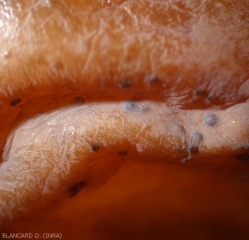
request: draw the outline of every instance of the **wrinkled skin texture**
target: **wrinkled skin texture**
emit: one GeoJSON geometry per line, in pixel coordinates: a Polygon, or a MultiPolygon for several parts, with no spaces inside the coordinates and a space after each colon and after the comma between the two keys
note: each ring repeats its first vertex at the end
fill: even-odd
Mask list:
{"type": "Polygon", "coordinates": [[[63,238],[110,239],[168,238],[207,239],[234,238],[241,239],[248,236],[249,206],[248,176],[249,164],[249,71],[249,1],[243,1],[143,1],[1,1],[1,44],[0,48],[1,86],[0,99],[2,160],[0,168],[0,227],[6,232],[62,232],[63,238]]]}

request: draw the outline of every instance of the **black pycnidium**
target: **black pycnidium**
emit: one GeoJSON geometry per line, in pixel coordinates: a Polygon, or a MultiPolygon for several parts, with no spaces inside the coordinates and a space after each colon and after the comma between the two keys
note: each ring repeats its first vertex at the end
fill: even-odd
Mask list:
{"type": "Polygon", "coordinates": [[[215,115],[211,114],[209,116],[208,114],[205,118],[205,122],[208,126],[212,126],[212,128],[215,124],[216,126],[217,120],[217,119],[215,115]]]}
{"type": "Polygon", "coordinates": [[[11,101],[10,104],[11,106],[15,106],[21,102],[21,99],[15,99],[11,101]]]}
{"type": "Polygon", "coordinates": [[[194,153],[198,153],[199,149],[198,151],[198,145],[191,145],[188,149],[190,154],[191,152],[193,154],[194,153]]]}
{"type": "Polygon", "coordinates": [[[118,155],[122,156],[126,156],[127,155],[127,151],[120,151],[119,150],[118,155]]]}
{"type": "Polygon", "coordinates": [[[78,182],[74,185],[69,188],[68,191],[69,192],[71,197],[76,195],[86,184],[86,182],[84,181],[80,181],[82,182],[78,182]]]}
{"type": "Polygon", "coordinates": [[[240,155],[238,156],[238,160],[242,162],[249,160],[249,155],[245,154],[240,155]]]}
{"type": "Polygon", "coordinates": [[[98,151],[100,147],[99,144],[92,144],[90,147],[91,151],[96,152],[98,151]]]}
{"type": "Polygon", "coordinates": [[[202,88],[200,87],[194,90],[194,95],[200,97],[205,95],[206,93],[206,91],[202,88]]]}
{"type": "Polygon", "coordinates": [[[125,105],[126,109],[132,111],[136,109],[137,107],[137,102],[133,100],[130,100],[126,102],[125,105]]]}

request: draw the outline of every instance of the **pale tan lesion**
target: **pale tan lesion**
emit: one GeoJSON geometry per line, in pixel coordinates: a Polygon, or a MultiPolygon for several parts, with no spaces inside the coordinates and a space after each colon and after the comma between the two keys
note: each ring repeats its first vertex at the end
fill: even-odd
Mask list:
{"type": "Polygon", "coordinates": [[[249,117],[249,107],[248,103],[236,105],[226,110],[179,110],[176,114],[163,103],[147,102],[135,102],[135,109],[127,108],[126,102],[114,103],[91,103],[63,108],[42,114],[26,121],[13,130],[7,140],[3,154],[4,158],[0,169],[2,182],[1,188],[8,196],[2,204],[4,219],[7,209],[15,216],[18,208],[20,211],[27,210],[35,205],[48,203],[53,199],[62,199],[68,196],[67,190],[79,182],[87,182],[87,187],[95,187],[103,184],[125,163],[127,158],[132,161],[151,162],[149,161],[172,163],[179,165],[188,165],[197,169],[211,168],[214,163],[221,174],[228,174],[236,178],[239,174],[243,174],[245,179],[249,164],[240,162],[238,158],[241,154],[248,155],[249,117]],[[193,145],[192,135],[197,132],[203,137],[197,143],[198,151],[190,152],[189,148],[193,145]],[[205,121],[205,117],[211,112],[216,118],[216,123],[210,127],[205,121]],[[5,202],[8,203],[9,199],[15,199],[15,196],[19,199],[16,204],[11,205],[7,208],[5,202]],[[119,151],[125,151],[126,155],[121,159],[119,151]],[[148,110],[144,112],[142,107],[146,106],[148,110]],[[20,197],[15,191],[21,192],[20,197]],[[235,147],[239,143],[241,147],[235,147]]]}
{"type": "Polygon", "coordinates": [[[202,4],[192,2],[183,4],[164,1],[154,5],[147,1],[124,2],[114,1],[109,6],[100,2],[85,1],[81,4],[74,1],[64,1],[60,3],[50,2],[49,6],[38,5],[30,10],[33,4],[19,0],[23,11],[18,11],[17,6],[12,6],[13,16],[18,20],[14,21],[5,21],[4,31],[8,33],[3,40],[0,49],[1,75],[1,100],[4,106],[9,104],[14,99],[28,99],[39,98],[45,95],[71,91],[75,89],[84,89],[85,93],[105,94],[106,99],[111,94],[116,101],[123,95],[131,97],[140,96],[144,99],[150,98],[162,101],[166,99],[172,105],[176,104],[183,108],[211,108],[217,106],[225,108],[247,100],[247,91],[240,88],[248,79],[248,72],[247,43],[249,38],[247,30],[248,24],[246,7],[247,3],[221,1],[222,8],[216,8],[213,2],[207,1],[202,4]],[[119,88],[119,83],[123,78],[129,79],[132,84],[128,91],[119,88]],[[152,74],[157,74],[159,81],[152,86],[146,82],[146,78],[152,74]],[[196,89],[201,87],[206,91],[207,96],[196,98],[193,93],[196,89]],[[82,15],[75,15],[77,9],[87,11],[82,15]],[[127,11],[138,20],[127,21],[130,17],[127,11]],[[165,22],[165,17],[169,15],[170,22],[165,22]],[[180,21],[174,17],[179,14],[180,21]],[[223,13],[221,18],[219,13],[221,9],[223,13]],[[193,16],[191,9],[195,9],[193,16]],[[198,4],[203,7],[199,10],[198,4]],[[212,20],[218,21],[215,25],[212,20]],[[121,20],[117,23],[116,18],[121,20]]]}

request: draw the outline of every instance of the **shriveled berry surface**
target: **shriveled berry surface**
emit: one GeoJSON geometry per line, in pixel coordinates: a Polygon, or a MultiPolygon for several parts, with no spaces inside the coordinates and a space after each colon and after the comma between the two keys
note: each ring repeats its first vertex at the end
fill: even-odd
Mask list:
{"type": "Polygon", "coordinates": [[[249,1],[234,1],[176,0],[168,1],[137,0],[131,1],[118,0],[80,1],[75,0],[55,1],[10,1],[0,1],[0,65],[1,69],[0,86],[1,161],[0,166],[0,226],[6,233],[31,232],[61,232],[65,239],[243,239],[249,235],[247,224],[249,220],[249,193],[248,189],[249,151],[249,1]]]}

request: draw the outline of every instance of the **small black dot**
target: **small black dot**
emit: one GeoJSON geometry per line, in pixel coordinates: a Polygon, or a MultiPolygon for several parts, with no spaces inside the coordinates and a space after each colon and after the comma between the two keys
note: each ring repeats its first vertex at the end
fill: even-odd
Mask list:
{"type": "Polygon", "coordinates": [[[125,104],[126,109],[132,111],[136,109],[137,107],[137,102],[133,100],[129,100],[131,101],[127,101],[125,104]]]}
{"type": "Polygon", "coordinates": [[[240,155],[238,156],[238,160],[242,162],[249,160],[249,155],[245,154],[240,155]]]}
{"type": "Polygon", "coordinates": [[[200,88],[195,89],[194,91],[194,95],[200,97],[205,95],[206,93],[204,89],[200,87],[200,88]]]}
{"type": "Polygon", "coordinates": [[[211,114],[209,116],[208,114],[205,118],[205,122],[208,126],[212,126],[212,128],[215,124],[216,126],[217,119],[215,115],[211,114]]]}
{"type": "Polygon", "coordinates": [[[80,97],[76,97],[74,101],[77,105],[81,105],[85,103],[85,102],[84,98],[80,97]]]}
{"type": "Polygon", "coordinates": [[[10,104],[11,106],[15,106],[21,102],[21,99],[15,99],[11,101],[10,104]]]}
{"type": "Polygon", "coordinates": [[[118,83],[119,88],[130,88],[132,84],[130,80],[126,79],[123,79],[120,83],[119,81],[119,85],[118,83]]]}
{"type": "Polygon", "coordinates": [[[90,146],[91,151],[96,152],[98,151],[100,147],[99,144],[94,144],[90,146]]]}
{"type": "Polygon", "coordinates": [[[119,150],[118,155],[122,156],[126,156],[127,155],[127,151],[120,151],[119,150]]]}
{"type": "Polygon", "coordinates": [[[86,182],[84,181],[80,181],[82,182],[79,182],[74,185],[68,189],[68,193],[69,192],[71,197],[75,196],[86,184],[86,182]]]}
{"type": "Polygon", "coordinates": [[[198,145],[191,145],[188,149],[190,154],[191,152],[193,154],[194,153],[198,153],[199,152],[198,147],[198,145]]]}

